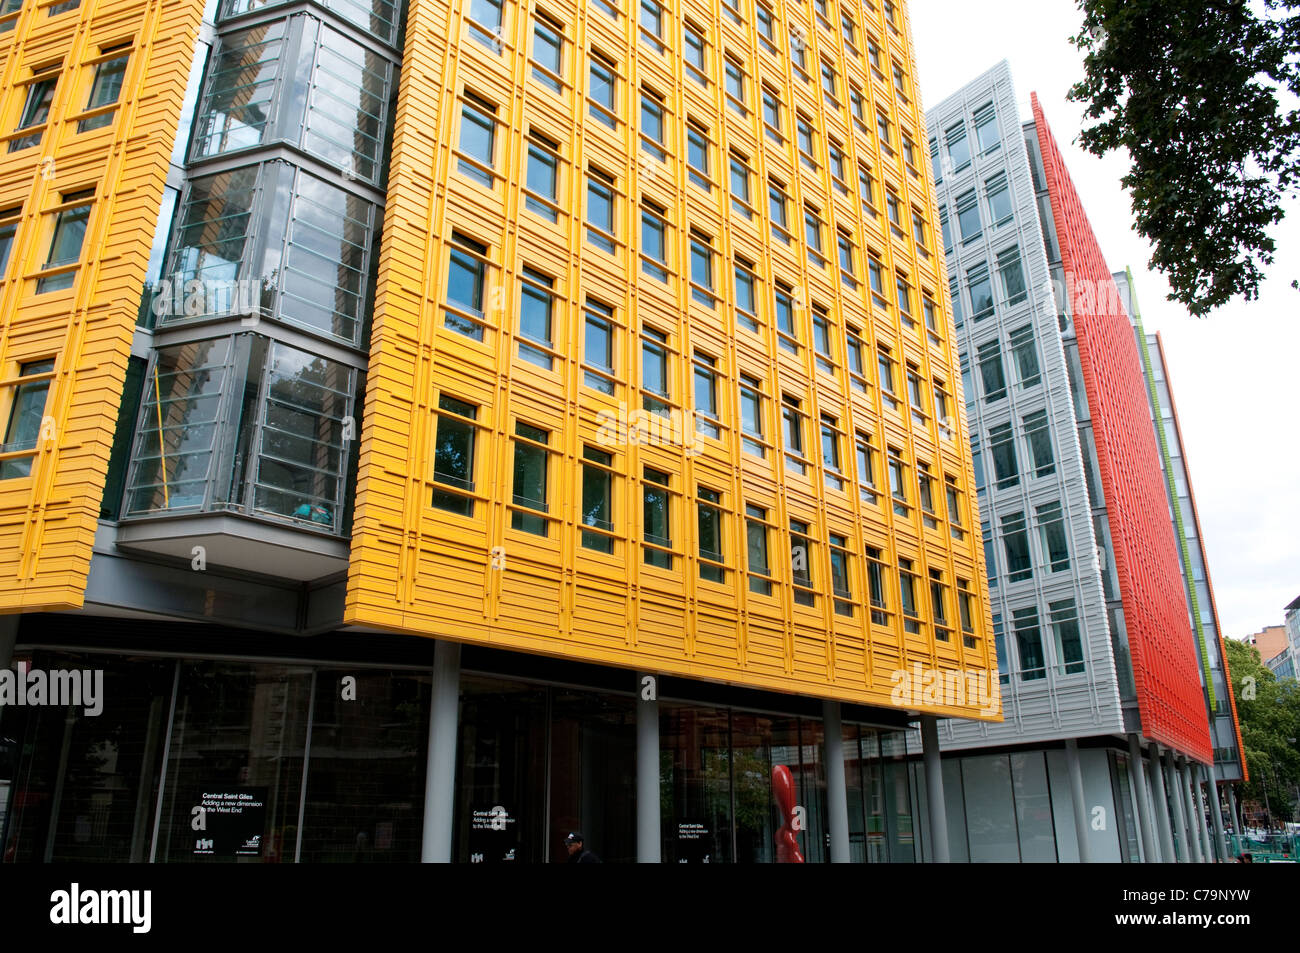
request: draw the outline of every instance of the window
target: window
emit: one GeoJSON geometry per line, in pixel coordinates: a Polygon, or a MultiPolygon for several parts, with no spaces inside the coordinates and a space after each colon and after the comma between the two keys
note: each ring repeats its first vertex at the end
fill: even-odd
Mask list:
{"type": "MultiPolygon", "coordinates": [[[[36,70],[32,81],[27,84],[23,105],[15,131],[16,132],[44,125],[48,120],[60,71],[62,64],[53,64],[36,70]]],[[[12,153],[39,144],[42,136],[43,129],[32,134],[11,140],[7,150],[12,153]]]]}
{"type": "Polygon", "coordinates": [[[869,593],[872,623],[881,626],[889,626],[889,618],[885,582],[886,569],[880,548],[866,547],[865,551],[868,567],[869,593]]]}
{"type": "Polygon", "coordinates": [[[711,190],[710,167],[710,154],[711,148],[707,131],[692,123],[687,124],[687,158],[689,180],[707,192],[711,190]]]}
{"type": "Polygon", "coordinates": [[[775,305],[776,323],[779,334],[779,343],[783,348],[791,353],[798,353],[797,331],[794,324],[794,314],[793,289],[783,283],[777,282],[775,293],[775,305]]]}
{"type": "MultiPolygon", "coordinates": [[[[949,274],[949,286],[951,293],[951,300],[953,311],[954,328],[959,329],[963,326],[965,319],[963,311],[963,302],[960,285],[955,274],[949,274]]],[[[973,400],[973,391],[967,391],[968,396],[973,400]]]]}
{"type": "Polygon", "coordinates": [[[923,291],[922,301],[923,319],[928,332],[937,341],[940,336],[939,320],[937,307],[936,303],[928,291],[923,291]]]}
{"type": "Polygon", "coordinates": [[[809,260],[815,264],[825,267],[825,260],[823,256],[822,235],[822,224],[818,211],[806,205],[805,210],[805,238],[809,260]]]}
{"type": "Polygon", "coordinates": [[[767,137],[779,145],[785,143],[782,131],[781,102],[779,94],[765,84],[762,91],[762,102],[763,120],[767,137]]]}
{"type": "Polygon", "coordinates": [[[910,176],[919,177],[918,166],[918,161],[915,143],[907,132],[903,132],[901,136],[904,161],[908,169],[910,176]]]}
{"type": "Polygon", "coordinates": [[[887,114],[883,111],[878,111],[877,116],[877,133],[881,151],[886,154],[892,155],[892,141],[891,124],[887,114]]]}
{"type": "Polygon", "coordinates": [[[961,512],[961,494],[958,489],[955,477],[945,476],[946,503],[948,520],[950,524],[950,533],[953,539],[964,539],[966,533],[962,527],[961,512]]]}
{"type": "Polygon", "coordinates": [[[614,549],[612,510],[612,482],[614,477],[611,455],[584,445],[583,453],[582,512],[582,526],[581,545],[585,548],[612,555],[614,549]]]}
{"type": "Polygon", "coordinates": [[[1007,177],[1005,173],[1000,173],[988,180],[986,187],[986,195],[991,216],[994,226],[999,226],[1011,220],[1014,214],[1011,195],[1007,177]]]}
{"type": "Polygon", "coordinates": [[[729,57],[726,60],[724,69],[726,94],[731,107],[742,116],[747,116],[747,98],[745,90],[745,73],[742,65],[737,61],[729,57]]]}
{"type": "Polygon", "coordinates": [[[1067,533],[1063,510],[1059,500],[1035,507],[1035,513],[1043,552],[1046,558],[1049,572],[1054,573],[1070,570],[1070,563],[1067,533]]]}
{"type": "Polygon", "coordinates": [[[859,188],[859,193],[863,206],[867,210],[869,218],[875,218],[876,214],[875,205],[875,185],[874,178],[868,168],[860,165],[858,178],[859,188]]]}
{"type": "Polygon", "coordinates": [[[1011,583],[1032,578],[1032,564],[1025,518],[1022,511],[1002,516],[1000,524],[1007,564],[1007,578],[1011,583]]]}
{"type": "Polygon", "coordinates": [[[769,213],[773,228],[778,238],[788,244],[790,240],[788,217],[788,200],[782,184],[773,180],[769,182],[769,213]]]}
{"type": "Polygon", "coordinates": [[[1054,638],[1057,658],[1060,663],[1060,674],[1065,675],[1083,674],[1085,670],[1084,653],[1074,598],[1048,603],[1049,616],[1054,638]]]}
{"type": "Polygon", "coordinates": [[[722,0],[722,8],[726,15],[736,24],[743,24],[744,20],[740,8],[741,0],[722,0]]]}
{"type": "Polygon", "coordinates": [[[642,36],[652,47],[661,52],[667,48],[662,41],[664,12],[662,7],[654,0],[640,0],[640,14],[639,23],[642,36]]]}
{"type": "Polygon", "coordinates": [[[750,185],[750,171],[745,158],[732,152],[730,159],[730,174],[732,201],[732,208],[745,218],[750,219],[753,214],[751,206],[750,185]]]}
{"type": "Polygon", "coordinates": [[[855,256],[851,235],[840,230],[837,234],[837,244],[839,264],[842,282],[848,287],[854,289],[858,286],[855,277],[855,256]]]}
{"type": "Polygon", "coordinates": [[[762,3],[755,3],[755,18],[760,44],[770,55],[777,56],[775,17],[772,11],[762,3]]]}
{"type": "Polygon", "coordinates": [[[793,592],[794,602],[799,605],[810,607],[816,604],[816,595],[813,589],[812,567],[813,559],[812,543],[808,536],[809,528],[807,523],[791,519],[790,524],[790,544],[793,592]]]}
{"type": "Polygon", "coordinates": [[[925,427],[928,420],[924,406],[924,397],[922,380],[919,371],[914,365],[909,364],[906,376],[908,400],[914,422],[921,427],[925,427]]]}
{"type": "Polygon", "coordinates": [[[669,474],[648,467],[644,468],[643,494],[643,563],[663,569],[672,569],[671,517],[669,488],[671,481],[669,474]]]}
{"type": "Polygon", "coordinates": [[[1023,422],[1026,439],[1028,444],[1036,478],[1053,474],[1055,470],[1053,449],[1047,412],[1040,410],[1024,417],[1023,422]]]}
{"type": "Polygon", "coordinates": [[[925,218],[917,207],[913,206],[911,210],[912,215],[913,237],[918,254],[923,259],[928,257],[925,218]]]}
{"type": "Polygon", "coordinates": [[[496,107],[466,92],[462,105],[462,115],[460,133],[460,156],[458,160],[458,172],[478,182],[489,188],[493,188],[495,183],[494,163],[496,107]]]}
{"type": "Polygon", "coordinates": [[[845,537],[830,533],[828,539],[830,554],[832,591],[834,596],[834,610],[837,615],[849,617],[854,616],[853,598],[850,579],[849,564],[850,556],[845,537]]]}
{"type": "Polygon", "coordinates": [[[1006,385],[999,342],[993,341],[983,345],[978,349],[977,356],[984,392],[985,400],[991,401],[1000,399],[1006,396],[1006,385]]]}
{"type": "Polygon", "coordinates": [[[1046,677],[1045,659],[1042,644],[1038,610],[1036,606],[1013,610],[1013,622],[1019,655],[1020,665],[1020,677],[1022,681],[1040,680],[1046,677]]]}
{"type": "Polygon", "coordinates": [[[549,17],[538,12],[534,23],[533,46],[533,77],[557,93],[562,91],[564,74],[563,61],[564,29],[549,17]]]}
{"type": "Polygon", "coordinates": [[[846,182],[845,159],[841,146],[832,140],[828,140],[828,163],[834,187],[843,194],[847,195],[850,191],[846,182]]]}
{"type": "Polygon", "coordinates": [[[815,157],[816,148],[815,135],[811,122],[801,114],[797,114],[796,123],[796,131],[797,147],[803,163],[811,169],[816,170],[818,166],[815,157]]]}
{"type": "Polygon", "coordinates": [[[520,332],[519,357],[548,371],[552,368],[552,321],[554,305],[552,291],[554,284],[553,279],[525,266],[521,286],[520,332]],[[539,347],[528,345],[525,341],[535,342],[539,347]]]}
{"type": "Polygon", "coordinates": [[[935,637],[938,642],[951,642],[951,633],[948,612],[948,598],[947,587],[943,579],[943,572],[939,569],[929,569],[929,574],[931,601],[932,617],[935,628],[935,637]]]}
{"type": "Polygon", "coordinates": [[[908,102],[906,75],[900,63],[894,62],[892,66],[892,72],[894,87],[898,97],[904,103],[908,102]]]}
{"type": "Polygon", "coordinates": [[[558,221],[557,173],[559,164],[558,144],[535,133],[529,138],[525,193],[525,208],[553,223],[558,221]]]}
{"type": "Polygon", "coordinates": [[[971,584],[970,580],[958,578],[957,581],[959,620],[963,636],[963,642],[966,649],[976,649],[978,644],[974,626],[975,610],[975,597],[971,589],[971,584]]]}
{"type": "Polygon", "coordinates": [[[661,99],[647,91],[643,90],[641,100],[641,144],[643,149],[661,162],[666,161],[667,155],[665,137],[664,107],[661,99]]]}
{"type": "Polygon", "coordinates": [[[522,422],[516,422],[514,448],[514,482],[512,516],[512,529],[546,537],[549,533],[547,493],[548,489],[548,454],[549,432],[522,422]]]}
{"type": "MultiPolygon", "coordinates": [[[[86,112],[118,103],[130,54],[124,54],[97,64],[87,104],[86,112]]],[[[77,131],[81,133],[105,127],[112,123],[114,111],[106,111],[78,122],[77,131]]]]}
{"type": "Polygon", "coordinates": [[[933,385],[934,413],[935,420],[941,437],[951,441],[954,437],[953,425],[955,421],[949,416],[949,409],[948,396],[942,383],[936,379],[933,385]]]}
{"type": "Polygon", "coordinates": [[[953,173],[959,173],[969,166],[971,161],[970,148],[964,122],[959,122],[945,130],[945,141],[953,173]]]}
{"type": "Polygon", "coordinates": [[[791,24],[790,35],[790,60],[795,71],[807,81],[807,70],[806,53],[807,43],[801,27],[791,24]]]}
{"type": "Polygon", "coordinates": [[[752,264],[738,257],[734,271],[734,290],[737,324],[752,332],[758,333],[759,327],[757,318],[755,292],[755,278],[752,264]]]}
{"type": "Polygon", "coordinates": [[[614,178],[596,168],[590,168],[588,174],[587,203],[587,241],[606,252],[611,253],[615,251],[616,240],[614,236],[615,209],[614,178]]]}
{"type": "Polygon", "coordinates": [[[471,0],[468,23],[471,33],[481,42],[500,54],[502,45],[502,0],[471,0]]]}
{"type": "Polygon", "coordinates": [[[829,323],[829,316],[821,306],[814,304],[812,322],[814,350],[817,356],[817,363],[819,370],[829,374],[834,374],[834,365],[831,349],[829,323]]]}
{"type": "Polygon", "coordinates": [[[981,264],[967,271],[966,282],[971,298],[973,320],[978,321],[988,317],[994,313],[994,302],[990,275],[986,265],[981,264]]]}
{"type": "Polygon", "coordinates": [[[788,395],[783,395],[782,406],[782,415],[785,433],[786,466],[788,470],[802,475],[806,473],[807,465],[804,457],[803,416],[800,410],[800,401],[788,395]]]}
{"type": "Polygon", "coordinates": [[[595,4],[608,16],[612,19],[617,22],[619,18],[619,9],[609,0],[594,0],[595,4]]]}
{"type": "Polygon", "coordinates": [[[894,362],[887,351],[881,349],[878,353],[878,385],[881,393],[883,405],[896,411],[899,405],[895,396],[894,374],[894,362]]]}
{"type": "MultiPolygon", "coordinates": [[[[11,453],[37,450],[44,421],[49,388],[54,372],[54,358],[19,364],[17,379],[9,384],[12,396],[3,442],[0,446],[0,452],[11,453]]],[[[23,457],[0,460],[0,479],[31,476],[34,455],[23,457]]]]}
{"type": "Polygon", "coordinates": [[[872,66],[877,73],[881,73],[882,69],[880,51],[879,47],[874,40],[868,38],[867,42],[868,52],[868,58],[872,66]]]}
{"type": "Polygon", "coordinates": [[[607,395],[614,394],[614,377],[613,358],[614,352],[613,329],[613,309],[588,297],[585,303],[584,378],[585,385],[607,395]]]}
{"type": "Polygon", "coordinates": [[[945,252],[951,252],[953,247],[952,236],[947,209],[941,207],[939,217],[942,239],[945,252]]]}
{"type": "Polygon", "coordinates": [[[849,47],[856,47],[857,43],[856,38],[856,26],[854,21],[847,11],[841,11],[841,31],[845,41],[849,47]]]}
{"type": "Polygon", "coordinates": [[[716,362],[714,358],[697,351],[694,354],[694,383],[696,422],[696,432],[717,439],[721,435],[720,417],[717,398],[716,362]]]}
{"type": "MultiPolygon", "coordinates": [[[[55,222],[48,255],[42,270],[69,267],[79,262],[91,211],[93,207],[94,188],[61,195],[62,203],[55,216],[55,222]]],[[[41,293],[72,288],[76,275],[76,268],[58,274],[41,277],[37,282],[36,293],[41,293]]]]}
{"type": "Polygon", "coordinates": [[[857,466],[857,477],[860,488],[860,495],[864,502],[874,505],[878,502],[875,460],[875,453],[868,435],[862,432],[857,432],[855,445],[857,466]]]}
{"type": "Polygon", "coordinates": [[[823,60],[821,64],[821,74],[822,88],[828,102],[833,108],[838,108],[838,94],[837,90],[838,80],[834,66],[831,62],[823,60]]]}
{"type": "Polygon", "coordinates": [[[642,327],[642,374],[643,408],[652,413],[667,415],[669,408],[667,404],[650,396],[652,394],[665,399],[670,399],[667,341],[667,335],[650,327],[642,327]]]}
{"type": "Polygon", "coordinates": [[[668,283],[670,267],[668,260],[667,224],[664,217],[665,211],[657,205],[647,200],[643,200],[642,207],[641,255],[643,272],[659,281],[668,283]]]}
{"type": "Polygon", "coordinates": [[[1020,254],[1018,246],[1014,246],[1000,252],[997,257],[997,266],[1008,305],[1013,305],[1024,301],[1029,297],[1020,254]]]}
{"type": "Polygon", "coordinates": [[[899,196],[892,188],[887,186],[886,191],[886,212],[893,232],[901,237],[903,236],[903,223],[901,215],[901,209],[899,196]]]}
{"type": "Polygon", "coordinates": [[[864,346],[858,333],[853,328],[849,328],[846,333],[846,360],[850,375],[851,386],[856,390],[866,393],[867,387],[864,354],[864,346]]]}
{"type": "Polygon", "coordinates": [[[749,590],[754,593],[766,596],[771,594],[771,572],[768,555],[768,530],[766,510],[752,505],[746,505],[746,526],[747,566],[749,578],[749,590]]]}
{"type": "Polygon", "coordinates": [[[431,506],[468,517],[474,516],[475,501],[471,495],[475,490],[474,473],[477,407],[445,395],[440,395],[438,407],[433,481],[442,486],[432,491],[431,506]]]}
{"type": "Polygon", "coordinates": [[[486,246],[453,232],[449,255],[449,272],[447,292],[447,306],[444,313],[444,327],[477,341],[483,341],[485,324],[484,298],[486,246]]]}
{"type": "Polygon", "coordinates": [[[21,205],[5,209],[0,209],[0,281],[5,277],[9,260],[14,244],[21,215],[21,205]]]}
{"type": "Polygon", "coordinates": [[[697,516],[700,578],[717,583],[722,583],[726,580],[723,551],[723,515],[719,505],[722,497],[718,491],[701,487],[697,491],[697,516]]]}
{"type": "Polygon", "coordinates": [[[49,16],[55,16],[78,9],[80,5],[80,0],[64,0],[64,2],[55,3],[49,9],[49,16]]]}
{"type": "Polygon", "coordinates": [[[1018,485],[1020,481],[1012,424],[1003,424],[990,429],[989,434],[990,453],[993,461],[995,479],[997,488],[1003,489],[1018,485]]]}
{"type": "Polygon", "coordinates": [[[978,148],[981,156],[999,148],[1000,140],[996,119],[994,104],[990,102],[975,112],[974,117],[974,123],[978,148]]]}
{"type": "Polygon", "coordinates": [[[900,317],[905,328],[912,328],[916,325],[912,317],[913,306],[912,299],[912,289],[905,275],[896,274],[896,296],[900,317]]]}
{"type": "Polygon", "coordinates": [[[840,456],[840,436],[836,419],[827,415],[822,415],[821,422],[822,460],[825,472],[825,482],[828,487],[838,490],[843,489],[844,482],[840,456]]]}
{"type": "Polygon", "coordinates": [[[901,451],[893,447],[888,447],[887,465],[894,513],[899,516],[906,518],[910,516],[910,510],[906,490],[906,466],[901,457],[901,451]]]}
{"type": "Polygon", "coordinates": [[[963,243],[971,242],[982,233],[982,227],[977,192],[972,189],[959,196],[956,202],[957,214],[960,233],[963,243]]]}
{"type": "Polygon", "coordinates": [[[899,558],[900,605],[904,618],[904,627],[906,632],[915,634],[921,632],[921,624],[916,593],[918,578],[913,570],[913,560],[899,558]]]}
{"type": "Polygon", "coordinates": [[[764,459],[766,455],[764,428],[763,397],[759,381],[751,377],[742,375],[740,383],[740,412],[742,436],[742,444],[745,451],[764,459]]]}
{"type": "Polygon", "coordinates": [[[709,68],[707,64],[707,47],[703,30],[688,22],[684,27],[684,60],[689,76],[701,85],[707,87],[709,82],[708,78],[709,68]]]}
{"type": "Polygon", "coordinates": [[[615,107],[617,74],[615,65],[599,53],[592,51],[589,70],[590,82],[589,96],[590,102],[589,113],[599,121],[610,128],[616,128],[617,122],[615,107]]]}
{"type": "Polygon", "coordinates": [[[999,578],[997,567],[992,527],[987,523],[982,523],[981,527],[987,577],[989,582],[990,589],[997,587],[999,578]]]}
{"type": "Polygon", "coordinates": [[[1028,388],[1041,382],[1041,373],[1037,354],[1032,325],[1026,325],[1013,331],[1009,337],[1009,344],[1022,388],[1028,388]]]}
{"type": "Polygon", "coordinates": [[[918,502],[926,528],[933,529],[937,528],[938,522],[935,505],[935,481],[928,464],[917,461],[918,502]]]}
{"type": "Polygon", "coordinates": [[[863,132],[867,132],[867,125],[868,121],[866,100],[861,90],[856,85],[850,84],[850,108],[855,123],[863,132]]]}
{"type": "Polygon", "coordinates": [[[692,299],[712,309],[715,303],[713,277],[713,251],[710,239],[692,230],[691,237],[691,271],[692,299]]]}

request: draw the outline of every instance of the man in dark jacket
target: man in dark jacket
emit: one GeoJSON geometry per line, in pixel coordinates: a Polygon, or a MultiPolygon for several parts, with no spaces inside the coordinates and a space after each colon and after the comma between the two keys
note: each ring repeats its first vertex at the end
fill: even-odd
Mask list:
{"type": "Polygon", "coordinates": [[[600,859],[592,852],[585,849],[583,835],[579,832],[570,832],[565,839],[565,844],[569,854],[567,863],[601,863],[600,859]]]}

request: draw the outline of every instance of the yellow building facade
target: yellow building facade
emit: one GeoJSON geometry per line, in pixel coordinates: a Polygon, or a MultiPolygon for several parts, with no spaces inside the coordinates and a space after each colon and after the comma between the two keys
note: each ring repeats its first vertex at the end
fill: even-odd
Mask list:
{"type": "MultiPolygon", "coordinates": [[[[610,4],[412,1],[408,12],[371,341],[345,620],[363,626],[876,705],[899,705],[900,671],[971,673],[997,684],[957,350],[932,211],[935,199],[904,5],[866,2],[610,4]]],[[[901,707],[996,720],[996,704],[916,692],[901,707]]]]}

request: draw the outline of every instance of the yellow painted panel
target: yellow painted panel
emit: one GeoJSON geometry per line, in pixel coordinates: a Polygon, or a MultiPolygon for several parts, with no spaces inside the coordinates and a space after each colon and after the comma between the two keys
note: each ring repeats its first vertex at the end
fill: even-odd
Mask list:
{"type": "MultiPolygon", "coordinates": [[[[850,46],[838,24],[819,24],[810,5],[777,2],[771,42],[714,3],[674,0],[663,7],[663,41],[647,33],[633,4],[614,20],[597,4],[560,0],[507,6],[501,27],[471,23],[469,0],[412,0],[409,10],[373,326],[345,618],[352,624],[887,707],[904,666],[996,675],[970,453],[943,258],[933,236],[935,197],[903,3],[893,26],[872,6],[850,46]],[[519,424],[545,431],[545,536],[517,530],[519,424]],[[566,26],[559,74],[537,64],[532,28],[538,10],[566,26]],[[749,552],[746,506],[762,510],[771,591],[765,594],[749,552]],[[442,441],[447,467],[468,456],[465,484],[436,475],[442,399],[454,401],[441,412],[472,444],[442,441]],[[701,555],[701,503],[719,513],[721,579],[701,555]],[[609,474],[609,524],[591,528],[583,480],[609,474]],[[758,381],[764,421],[755,441],[741,434],[741,384],[758,381]],[[481,269],[477,314],[448,293],[453,269],[481,269]],[[936,639],[936,622],[957,629],[957,580],[970,582],[973,631],[936,639]],[[913,563],[916,633],[904,632],[899,560],[913,563]],[[588,314],[600,311],[612,330],[608,363],[589,347],[588,314]],[[552,153],[556,171],[552,195],[528,174],[531,149],[552,153]],[[680,37],[687,21],[706,38],[703,70],[687,65],[680,37]],[[907,508],[895,513],[885,461],[894,453],[905,469],[907,508]],[[590,68],[601,61],[614,72],[612,114],[599,103],[590,68]],[[884,568],[885,613],[873,619],[869,551],[884,568]],[[791,466],[781,408],[797,403],[801,445],[791,466]],[[755,315],[741,315],[737,265],[754,275],[755,315]],[[688,166],[688,125],[707,139],[707,170],[688,166]],[[716,424],[695,417],[707,374],[714,376],[716,424]],[[935,477],[929,524],[920,508],[919,464],[935,477]],[[812,606],[796,604],[794,584],[805,563],[814,594],[812,606]],[[472,149],[475,118],[492,126],[490,156],[472,149]],[[860,434],[871,443],[873,474],[858,473],[855,444],[860,434]],[[665,223],[662,260],[643,230],[655,215],[665,223]],[[835,612],[832,575],[846,583],[851,615],[835,612]],[[764,90],[778,93],[779,129],[765,125],[764,90]],[[785,225],[772,216],[769,183],[787,196],[785,225]],[[791,521],[808,525],[804,555],[790,544],[791,521]],[[806,51],[807,77],[791,62],[791,32],[806,51]],[[933,611],[929,571],[938,570],[943,617],[933,611]],[[796,120],[812,131],[813,154],[801,156],[796,120]],[[728,62],[740,69],[741,100],[723,74],[728,62]],[[778,291],[791,303],[790,327],[780,326],[778,291]],[[822,88],[822,63],[834,71],[834,100],[822,88]],[[650,537],[647,521],[663,511],[667,530],[650,537]],[[850,368],[849,340],[861,341],[861,368],[850,368]],[[910,407],[908,373],[916,375],[921,405],[910,407]],[[662,349],[663,386],[654,382],[655,348],[662,349]],[[823,422],[836,443],[834,458],[823,452],[823,422]],[[879,70],[867,58],[867,36],[880,48],[879,70]],[[877,373],[881,356],[891,363],[892,387],[877,373]],[[947,511],[946,479],[958,493],[956,512],[947,511]],[[889,123],[889,144],[877,140],[878,115],[889,123]],[[854,116],[850,89],[862,91],[862,116],[854,116]],[[827,149],[843,155],[842,181],[827,149]],[[549,297],[549,324],[535,319],[549,297]],[[832,564],[832,536],[845,562],[832,564]],[[895,89],[894,62],[907,78],[895,89]],[[869,261],[882,269],[873,289],[869,261]],[[929,329],[922,298],[934,304],[929,329]]],[[[990,717],[972,705],[913,701],[907,707],[966,717],[990,717]]]]}

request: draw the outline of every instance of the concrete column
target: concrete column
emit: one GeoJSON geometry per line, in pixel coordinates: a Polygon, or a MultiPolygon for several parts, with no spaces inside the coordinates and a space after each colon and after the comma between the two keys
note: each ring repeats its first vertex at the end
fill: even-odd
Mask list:
{"type": "Polygon", "coordinates": [[[931,715],[922,715],[920,721],[925,769],[927,801],[932,843],[931,855],[933,863],[949,863],[951,858],[946,816],[946,807],[936,717],[931,715]]]}
{"type": "MultiPolygon", "coordinates": [[[[1234,835],[1240,840],[1242,833],[1242,821],[1238,811],[1235,795],[1235,785],[1230,783],[1226,785],[1230,813],[1234,835]]],[[[1231,853],[1231,848],[1229,845],[1229,850],[1231,853]]]]}
{"type": "Polygon", "coordinates": [[[1142,851],[1146,862],[1152,863],[1157,861],[1159,851],[1155,840],[1150,801],[1148,794],[1146,777],[1139,740],[1136,734],[1128,735],[1130,759],[1130,778],[1137,794],[1139,823],[1142,851]]]}
{"type": "Polygon", "coordinates": [[[1222,805],[1217,778],[1217,767],[1212,760],[1206,769],[1207,777],[1207,797],[1209,801],[1211,818],[1213,829],[1216,855],[1220,862],[1227,862],[1229,855],[1225,833],[1222,820],[1222,805]]]}
{"type": "Polygon", "coordinates": [[[432,676],[432,698],[427,758],[423,828],[422,863],[451,863],[454,826],[455,770],[459,708],[460,643],[437,639],[435,643],[432,676]]]}
{"type": "Polygon", "coordinates": [[[1164,753],[1164,767],[1166,783],[1170,793],[1170,807],[1177,839],[1179,862],[1191,862],[1192,857],[1186,826],[1186,798],[1175,767],[1175,755],[1171,750],[1164,753]]]}
{"type": "Polygon", "coordinates": [[[1204,767],[1198,763],[1192,763],[1192,774],[1198,818],[1203,844],[1203,853],[1206,863],[1214,863],[1218,861],[1218,855],[1214,847],[1213,840],[1206,817],[1208,802],[1208,795],[1203,792],[1204,767]]]}
{"type": "Polygon", "coordinates": [[[828,816],[827,825],[830,843],[830,859],[832,863],[851,863],[846,772],[844,761],[844,749],[840,702],[823,699],[824,750],[826,767],[828,816]]]}
{"type": "Polygon", "coordinates": [[[642,674],[637,679],[636,724],[636,813],[637,859],[639,863],[660,863],[662,847],[661,830],[659,714],[657,700],[657,676],[642,674]]]}
{"type": "Polygon", "coordinates": [[[1184,808],[1187,818],[1188,840],[1192,862],[1199,864],[1204,862],[1200,826],[1195,816],[1195,799],[1193,795],[1188,764],[1185,758],[1181,756],[1177,759],[1177,772],[1182,794],[1184,795],[1184,808]]]}
{"type": "Polygon", "coordinates": [[[1066,758],[1072,796],[1074,820],[1078,843],[1079,863],[1091,863],[1087,815],[1087,810],[1084,800],[1084,791],[1076,739],[1067,739],[1066,744],[1066,758]]]}
{"type": "Polygon", "coordinates": [[[1158,746],[1153,743],[1149,749],[1149,759],[1147,769],[1150,776],[1154,802],[1153,809],[1159,832],[1161,861],[1168,863],[1177,863],[1177,857],[1174,849],[1170,819],[1170,805],[1165,783],[1165,777],[1158,746]]]}

